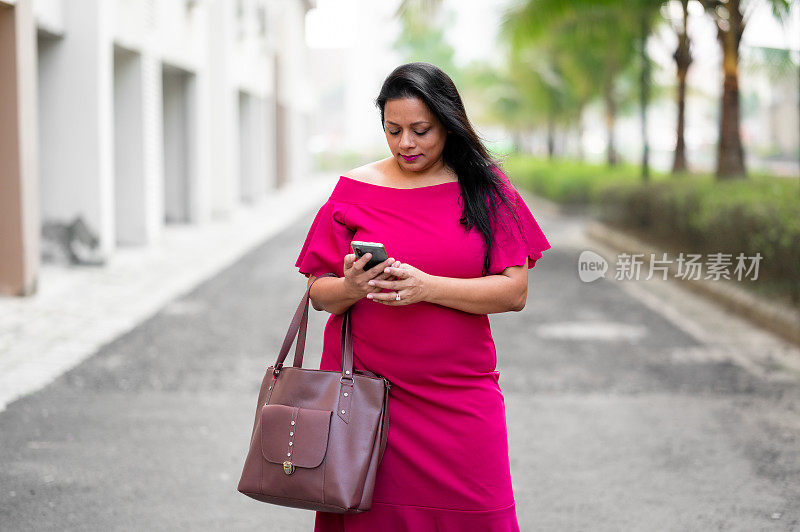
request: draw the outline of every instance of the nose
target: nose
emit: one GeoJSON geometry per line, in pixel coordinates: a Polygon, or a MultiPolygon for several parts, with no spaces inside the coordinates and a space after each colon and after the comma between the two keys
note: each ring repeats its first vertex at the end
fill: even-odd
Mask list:
{"type": "Polygon", "coordinates": [[[400,139],[399,146],[400,150],[407,150],[415,146],[410,132],[403,132],[400,139]]]}

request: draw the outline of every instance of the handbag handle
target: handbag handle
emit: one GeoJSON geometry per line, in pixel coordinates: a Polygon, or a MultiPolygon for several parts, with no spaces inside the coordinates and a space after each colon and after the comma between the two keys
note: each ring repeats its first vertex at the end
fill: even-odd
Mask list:
{"type": "MultiPolygon", "coordinates": [[[[304,354],[307,326],[308,304],[305,305],[300,325],[299,334],[297,340],[295,354],[293,361],[293,367],[301,368],[304,354]]],[[[307,288],[307,296],[310,302],[310,291],[312,284],[321,277],[330,276],[337,276],[333,273],[328,272],[317,277],[311,282],[307,288]]],[[[302,299],[300,305],[303,305],[302,299]]]]}
{"type": "MultiPolygon", "coordinates": [[[[297,341],[293,367],[301,368],[303,359],[307,326],[308,312],[311,285],[322,277],[328,276],[339,277],[335,274],[329,272],[317,277],[309,285],[298,306],[286,335],[272,373],[277,377],[287,356],[293,340],[297,335],[297,341]]],[[[352,333],[350,325],[350,308],[344,314],[341,343],[342,353],[342,378],[352,379],[353,371],[353,360],[352,333]]]]}
{"type": "Polygon", "coordinates": [[[343,316],[342,326],[340,338],[340,348],[342,359],[343,374],[340,380],[349,378],[353,383],[353,368],[354,362],[351,323],[351,313],[349,307],[345,312],[343,316]]]}

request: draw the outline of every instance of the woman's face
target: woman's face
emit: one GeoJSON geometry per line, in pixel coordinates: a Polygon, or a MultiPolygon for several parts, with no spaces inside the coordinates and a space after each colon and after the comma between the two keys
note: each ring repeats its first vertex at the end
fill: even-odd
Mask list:
{"type": "Polygon", "coordinates": [[[414,97],[387,100],[384,106],[384,129],[387,141],[393,155],[402,170],[418,172],[426,170],[440,163],[447,136],[447,132],[442,124],[421,99],[414,97]]]}

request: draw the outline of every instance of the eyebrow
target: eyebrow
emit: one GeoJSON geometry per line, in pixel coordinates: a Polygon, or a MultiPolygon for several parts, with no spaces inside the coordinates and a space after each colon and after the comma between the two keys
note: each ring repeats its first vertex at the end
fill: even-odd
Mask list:
{"type": "MultiPolygon", "coordinates": [[[[430,124],[430,122],[426,121],[418,121],[413,123],[412,122],[411,126],[422,124],[430,124]]],[[[397,126],[398,124],[391,121],[386,121],[387,125],[388,124],[397,126]]]]}

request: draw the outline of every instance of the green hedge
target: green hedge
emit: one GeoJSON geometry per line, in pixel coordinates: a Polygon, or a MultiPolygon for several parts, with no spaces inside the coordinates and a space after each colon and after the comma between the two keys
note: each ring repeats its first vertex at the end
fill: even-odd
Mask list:
{"type": "MultiPolygon", "coordinates": [[[[583,163],[569,160],[560,160],[550,161],[527,156],[509,156],[504,160],[502,165],[507,175],[517,184],[541,196],[564,204],[584,204],[596,202],[600,189],[611,183],[624,184],[638,184],[641,180],[638,166],[623,163],[611,169],[604,165],[583,163]]],[[[652,179],[657,180],[666,178],[663,174],[655,173],[652,179]]]]}
{"type": "Polygon", "coordinates": [[[510,156],[504,163],[505,170],[515,184],[557,202],[592,204],[603,221],[650,236],[669,247],[695,253],[731,253],[733,262],[740,251],[749,257],[760,252],[759,278],[775,280],[790,293],[791,300],[797,302],[800,297],[800,185],[797,179],[777,178],[764,175],[753,175],[744,180],[717,181],[710,175],[683,174],[676,176],[655,172],[649,183],[643,183],[635,164],[613,168],[570,161],[548,161],[526,156],[510,156]]]}

